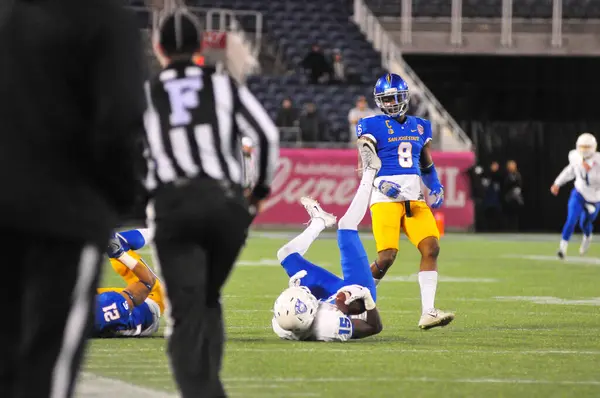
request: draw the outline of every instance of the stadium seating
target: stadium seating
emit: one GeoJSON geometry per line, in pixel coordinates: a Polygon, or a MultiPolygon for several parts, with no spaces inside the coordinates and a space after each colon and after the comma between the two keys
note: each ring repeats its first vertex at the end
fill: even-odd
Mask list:
{"type": "MultiPolygon", "coordinates": [[[[223,8],[235,10],[250,10],[262,12],[264,16],[264,33],[269,41],[280,49],[285,63],[292,74],[288,76],[254,76],[249,79],[249,86],[258,97],[262,100],[270,114],[274,116],[281,103],[281,99],[287,96],[294,98],[296,106],[300,107],[307,102],[313,101],[329,125],[329,135],[324,139],[335,140],[348,137],[348,127],[347,116],[358,95],[367,95],[369,99],[373,84],[376,78],[386,72],[381,68],[380,55],[373,48],[350,19],[352,12],[352,2],[345,0],[302,0],[189,0],[187,4],[205,8],[223,8]],[[317,43],[328,52],[338,47],[342,51],[347,72],[356,74],[358,84],[347,86],[317,86],[307,84],[299,64],[313,43],[317,43]]],[[[241,17],[241,22],[245,30],[250,31],[256,28],[255,19],[251,17],[241,17]]]]}
{"type": "MultiPolygon", "coordinates": [[[[519,18],[540,18],[547,19],[552,17],[553,0],[513,0],[513,16],[519,18]]],[[[569,19],[600,18],[600,0],[563,0],[563,17],[569,19]]],[[[470,18],[499,18],[501,14],[501,8],[502,0],[463,0],[463,16],[470,18]]],[[[412,12],[415,17],[451,17],[451,0],[412,0],[412,12]]],[[[401,0],[365,0],[372,11],[379,16],[401,16],[401,0]]]]}
{"type": "MultiPolygon", "coordinates": [[[[349,136],[349,128],[347,118],[349,110],[354,107],[356,98],[361,95],[365,95],[368,99],[372,99],[372,89],[361,85],[351,86],[325,85],[306,85],[302,79],[295,75],[279,77],[262,75],[249,77],[248,84],[251,91],[256,95],[270,115],[274,120],[283,99],[287,97],[291,98],[296,107],[300,108],[304,103],[313,102],[322,118],[329,123],[328,132],[322,137],[322,141],[347,141],[349,136]]],[[[283,140],[292,140],[293,136],[287,137],[283,136],[283,140]]]]}

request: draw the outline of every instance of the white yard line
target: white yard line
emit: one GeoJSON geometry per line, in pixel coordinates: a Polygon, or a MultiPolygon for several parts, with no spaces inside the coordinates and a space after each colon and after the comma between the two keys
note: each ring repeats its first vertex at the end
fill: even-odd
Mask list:
{"type": "Polygon", "coordinates": [[[96,398],[117,397],[142,398],[177,398],[179,395],[157,391],[127,383],[118,379],[108,378],[85,372],[81,372],[79,380],[76,389],[75,398],[96,398]]]}
{"type": "Polygon", "coordinates": [[[251,382],[256,383],[260,382],[269,383],[334,383],[375,382],[411,382],[457,383],[508,384],[538,384],[561,385],[585,385],[600,386],[600,380],[585,380],[581,381],[561,380],[514,379],[512,378],[505,379],[497,378],[459,378],[455,379],[433,378],[426,377],[422,378],[373,377],[329,378],[255,378],[251,377],[247,378],[225,378],[224,382],[251,382]]]}
{"type": "Polygon", "coordinates": [[[567,256],[565,259],[560,259],[556,256],[544,255],[504,255],[501,257],[505,258],[527,260],[549,263],[552,265],[556,265],[558,263],[569,265],[591,266],[594,267],[600,266],[600,258],[572,256],[572,257],[567,256]]]}
{"type": "MultiPolygon", "coordinates": [[[[482,350],[460,349],[427,349],[425,348],[413,349],[385,347],[375,349],[366,347],[361,347],[360,341],[343,345],[345,347],[335,348],[331,345],[324,343],[318,344],[308,344],[312,347],[298,347],[298,343],[289,343],[290,346],[294,344],[293,348],[289,347],[273,348],[240,348],[230,347],[226,348],[225,352],[282,352],[290,354],[295,354],[300,352],[329,353],[344,353],[348,354],[359,353],[378,353],[376,355],[405,353],[432,354],[447,354],[451,353],[458,354],[504,355],[575,355],[600,356],[600,350],[555,350],[551,349],[541,350],[482,350]]],[[[87,356],[103,356],[104,353],[109,356],[114,355],[114,349],[105,349],[93,348],[87,356]]],[[[118,353],[132,353],[139,352],[141,348],[120,348],[118,353]]],[[[120,362],[128,362],[121,359],[120,362]]],[[[99,365],[92,365],[93,368],[99,365]]]]}
{"type": "MultiPolygon", "coordinates": [[[[87,372],[81,372],[75,394],[75,398],[97,398],[116,397],[139,398],[178,398],[180,395],[158,391],[131,384],[115,378],[109,378],[100,376],[87,372]]],[[[275,391],[281,389],[284,385],[280,383],[278,384],[267,384],[259,383],[251,384],[245,383],[237,386],[225,387],[228,392],[228,396],[249,398],[271,396],[280,398],[307,397],[320,397],[322,394],[315,392],[289,392],[275,391]],[[260,392],[253,391],[250,394],[249,391],[258,389],[264,390],[260,392]]],[[[153,376],[163,376],[159,378],[153,377],[153,380],[163,380],[167,381],[172,379],[163,372],[153,372],[153,376]]],[[[143,375],[150,375],[148,371],[143,371],[143,375]]],[[[140,368],[141,363],[135,366],[140,368]]],[[[131,372],[138,374],[140,372],[131,372]]]]}
{"type": "Polygon", "coordinates": [[[307,352],[331,352],[352,354],[357,352],[366,353],[376,353],[376,355],[405,353],[432,354],[447,354],[451,353],[466,354],[497,355],[577,355],[600,356],[600,350],[527,350],[523,351],[515,350],[476,350],[454,349],[398,349],[387,347],[384,349],[372,349],[356,347],[359,343],[351,343],[353,347],[339,348],[330,348],[326,346],[319,348],[302,348],[298,347],[290,348],[232,348],[226,349],[226,351],[243,352],[284,352],[288,353],[307,352]]]}

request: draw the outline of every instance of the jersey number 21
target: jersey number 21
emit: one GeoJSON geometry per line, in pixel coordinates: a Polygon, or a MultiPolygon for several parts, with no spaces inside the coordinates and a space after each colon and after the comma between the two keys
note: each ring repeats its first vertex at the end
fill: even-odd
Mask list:
{"type": "Polygon", "coordinates": [[[117,303],[116,303],[111,304],[111,305],[103,307],[102,310],[104,313],[104,318],[107,323],[111,321],[116,320],[120,318],[120,315],[117,308],[117,303]]]}

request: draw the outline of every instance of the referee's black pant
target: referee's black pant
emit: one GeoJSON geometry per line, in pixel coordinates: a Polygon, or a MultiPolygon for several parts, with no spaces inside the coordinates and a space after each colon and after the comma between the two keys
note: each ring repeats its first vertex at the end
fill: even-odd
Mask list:
{"type": "Polygon", "coordinates": [[[92,311],[98,281],[101,259],[100,245],[32,235],[10,230],[2,229],[3,258],[5,277],[0,290],[0,302],[2,306],[2,324],[0,328],[0,398],[63,398],[71,396],[75,379],[82,359],[86,339],[90,334],[93,323],[92,311]]]}
{"type": "Polygon", "coordinates": [[[219,377],[224,339],[224,331],[220,298],[221,290],[245,241],[247,230],[251,220],[241,187],[228,185],[209,179],[189,180],[183,185],[176,186],[172,184],[158,188],[153,200],[153,210],[149,210],[149,225],[155,224],[154,248],[165,284],[170,306],[170,315],[173,329],[168,344],[168,350],[175,379],[183,398],[209,398],[226,396],[219,377]],[[152,212],[155,219],[152,223],[152,212]]]}

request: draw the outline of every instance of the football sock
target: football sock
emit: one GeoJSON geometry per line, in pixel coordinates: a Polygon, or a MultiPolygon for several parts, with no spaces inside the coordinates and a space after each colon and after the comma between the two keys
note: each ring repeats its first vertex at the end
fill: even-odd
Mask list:
{"type": "Polygon", "coordinates": [[[299,235],[293,239],[278,251],[278,258],[280,262],[292,253],[298,253],[303,256],[307,251],[312,243],[316,240],[321,231],[325,230],[325,220],[318,218],[313,218],[311,221],[309,226],[299,235]]]}
{"type": "Polygon", "coordinates": [[[357,230],[358,225],[363,219],[368,208],[374,180],[377,170],[369,168],[366,168],[363,173],[359,186],[355,195],[345,214],[338,223],[338,228],[342,230],[357,230]]]}
{"type": "Polygon", "coordinates": [[[434,308],[435,295],[436,293],[438,278],[438,271],[421,271],[418,275],[418,279],[421,291],[422,313],[425,313],[434,308]]]}
{"type": "Polygon", "coordinates": [[[566,254],[568,245],[568,242],[565,240],[561,240],[559,245],[559,249],[561,252],[566,254]]]}
{"type": "Polygon", "coordinates": [[[582,241],[585,242],[591,242],[592,238],[592,235],[587,235],[589,236],[584,235],[582,241]]]}

